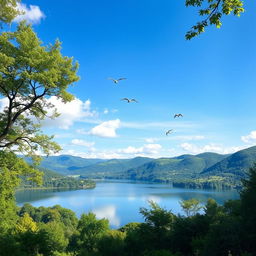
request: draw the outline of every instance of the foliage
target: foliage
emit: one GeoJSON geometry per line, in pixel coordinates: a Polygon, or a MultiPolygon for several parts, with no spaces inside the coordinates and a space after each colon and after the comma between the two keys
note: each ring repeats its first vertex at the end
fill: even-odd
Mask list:
{"type": "Polygon", "coordinates": [[[145,220],[145,224],[143,223],[140,227],[140,235],[145,244],[147,244],[149,249],[156,250],[160,249],[164,249],[167,243],[168,245],[169,241],[169,237],[171,230],[172,232],[173,225],[175,221],[175,215],[170,211],[163,209],[153,201],[149,201],[150,207],[150,209],[144,208],[140,208],[140,212],[143,216],[145,220]]]}
{"type": "Polygon", "coordinates": [[[199,7],[199,15],[205,17],[204,19],[193,26],[191,30],[186,33],[186,39],[189,40],[205,31],[205,28],[209,25],[215,25],[219,29],[222,25],[221,20],[224,14],[225,15],[229,15],[233,13],[234,15],[239,17],[242,12],[244,12],[243,4],[243,0],[186,0],[186,6],[190,6],[199,7]]]}
{"type": "Polygon", "coordinates": [[[100,239],[109,229],[109,223],[107,219],[105,219],[97,220],[95,214],[91,212],[87,214],[82,214],[82,215],[78,223],[77,229],[79,233],[78,237],[77,238],[77,245],[81,252],[89,252],[89,253],[97,250],[97,245],[100,239]]]}
{"type": "Polygon", "coordinates": [[[8,102],[6,107],[0,115],[0,148],[6,149],[6,148],[33,155],[40,149],[43,153],[47,154],[58,151],[60,148],[56,143],[52,142],[52,136],[43,135],[40,129],[41,122],[48,114],[52,119],[58,115],[54,106],[49,102],[48,98],[53,96],[58,98],[65,102],[71,101],[74,97],[66,91],[69,85],[78,80],[76,73],[79,64],[73,64],[73,58],[63,57],[60,52],[60,42],[56,40],[55,44],[48,46],[44,46],[30,26],[23,22],[19,24],[17,31],[13,32],[5,32],[0,35],[0,93],[8,102]]]}
{"type": "Polygon", "coordinates": [[[25,213],[18,221],[16,225],[16,232],[20,233],[31,232],[36,232],[38,229],[37,225],[29,215],[28,213],[25,213]]]}
{"type": "Polygon", "coordinates": [[[3,232],[3,230],[7,230],[15,224],[16,220],[16,216],[15,209],[16,211],[15,198],[15,188],[19,185],[20,181],[20,175],[23,175],[27,179],[32,180],[40,184],[42,176],[38,170],[31,168],[28,164],[18,157],[13,153],[8,152],[0,151],[0,232],[3,232]]]}
{"type": "Polygon", "coordinates": [[[99,253],[101,256],[110,256],[108,255],[115,256],[119,256],[124,255],[125,249],[125,240],[126,234],[123,232],[116,230],[109,230],[102,236],[98,243],[98,247],[99,253]]]}
{"type": "Polygon", "coordinates": [[[245,245],[247,250],[253,253],[254,254],[256,254],[256,243],[255,245],[256,237],[256,198],[255,194],[256,184],[256,162],[253,167],[249,169],[249,172],[247,178],[243,180],[243,188],[241,192],[241,215],[242,213],[244,231],[245,241],[247,241],[245,245]]]}
{"type": "Polygon", "coordinates": [[[19,0],[0,0],[0,23],[9,23],[20,13],[17,9],[17,3],[21,1],[19,0]]]}
{"type": "MultiPolygon", "coordinates": [[[[45,188],[57,188],[62,189],[60,188],[67,189],[86,189],[93,188],[95,187],[95,183],[94,181],[81,178],[77,177],[72,177],[64,176],[49,170],[41,169],[40,167],[40,171],[42,171],[43,175],[42,187],[45,188]]],[[[36,183],[35,182],[26,180],[26,177],[22,176],[21,175],[22,181],[19,187],[20,188],[26,189],[31,188],[39,188],[42,186],[40,186],[36,183]]]]}
{"type": "Polygon", "coordinates": [[[198,199],[192,198],[193,199],[185,200],[181,201],[180,204],[183,210],[187,216],[188,217],[192,216],[198,213],[198,212],[204,207],[200,205],[200,201],[198,199]]]}
{"type": "Polygon", "coordinates": [[[54,254],[52,253],[56,251],[59,252],[63,252],[67,246],[68,244],[68,240],[65,236],[64,227],[63,223],[54,221],[52,221],[45,224],[41,224],[40,230],[39,232],[39,236],[41,240],[39,251],[41,253],[46,256],[50,256],[54,254]]]}

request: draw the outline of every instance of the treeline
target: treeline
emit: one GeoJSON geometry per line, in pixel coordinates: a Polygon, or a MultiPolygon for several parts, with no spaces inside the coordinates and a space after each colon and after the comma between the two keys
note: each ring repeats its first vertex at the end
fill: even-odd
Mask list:
{"type": "Polygon", "coordinates": [[[21,176],[21,181],[22,179],[20,186],[18,187],[24,189],[33,188],[55,188],[76,189],[84,189],[93,188],[97,185],[94,181],[83,178],[77,177],[71,177],[62,175],[46,169],[40,169],[40,170],[43,174],[42,180],[42,184],[39,186],[36,182],[29,180],[25,179],[27,178],[23,176],[21,176]]]}
{"type": "Polygon", "coordinates": [[[11,221],[6,226],[4,220],[0,224],[0,256],[127,256],[190,256],[194,255],[201,256],[249,256],[256,255],[256,169],[256,165],[250,170],[248,179],[243,181],[244,186],[241,192],[239,200],[229,200],[222,206],[218,205],[213,199],[209,199],[202,212],[198,213],[201,207],[198,201],[194,199],[183,201],[181,204],[186,216],[176,215],[169,211],[159,207],[156,203],[150,202],[150,208],[141,208],[140,212],[146,220],[142,223],[130,223],[117,230],[110,229],[108,219],[102,219],[98,220],[93,213],[84,214],[78,219],[73,211],[58,206],[37,208],[27,204],[17,210],[11,221]]]}

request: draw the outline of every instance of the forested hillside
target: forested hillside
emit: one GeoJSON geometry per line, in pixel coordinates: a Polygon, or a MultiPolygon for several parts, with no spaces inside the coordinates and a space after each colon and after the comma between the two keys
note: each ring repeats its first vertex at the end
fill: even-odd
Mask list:
{"type": "Polygon", "coordinates": [[[94,181],[86,179],[83,179],[79,177],[68,177],[46,169],[40,169],[40,170],[43,174],[43,180],[42,185],[38,185],[38,184],[32,181],[27,180],[25,177],[21,176],[22,180],[21,185],[20,183],[19,189],[40,188],[55,188],[76,189],[83,189],[94,188],[96,184],[95,183],[94,181]]]}
{"type": "Polygon", "coordinates": [[[251,167],[256,160],[256,147],[251,147],[229,155],[223,155],[209,152],[196,155],[182,155],[177,157],[153,159],[152,158],[138,157],[130,159],[113,159],[109,160],[95,159],[86,159],[67,155],[61,156],[55,156],[43,159],[41,166],[45,167],[47,166],[58,173],[74,175],[80,175],[85,178],[129,179],[134,180],[161,182],[167,182],[171,183],[175,186],[183,187],[202,188],[232,188],[241,186],[241,178],[246,177],[246,170],[251,167]]]}

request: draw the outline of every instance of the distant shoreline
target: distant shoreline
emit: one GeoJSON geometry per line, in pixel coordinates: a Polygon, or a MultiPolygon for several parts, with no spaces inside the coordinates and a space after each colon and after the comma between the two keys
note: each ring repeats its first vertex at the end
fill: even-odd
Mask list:
{"type": "Polygon", "coordinates": [[[20,188],[16,189],[16,191],[29,190],[43,190],[52,189],[56,190],[60,189],[73,190],[81,190],[92,189],[96,187],[96,184],[91,185],[93,186],[81,187],[74,188],[68,187],[28,187],[20,188]]]}

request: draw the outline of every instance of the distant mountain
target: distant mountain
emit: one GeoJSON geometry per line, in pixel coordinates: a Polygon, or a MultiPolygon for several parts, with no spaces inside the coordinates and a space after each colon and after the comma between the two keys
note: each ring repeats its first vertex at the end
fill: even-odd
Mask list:
{"type": "Polygon", "coordinates": [[[135,157],[137,158],[127,159],[112,159],[107,161],[101,162],[75,170],[73,174],[79,174],[83,176],[94,178],[115,178],[119,177],[127,170],[131,168],[134,168],[149,162],[153,160],[152,158],[140,157],[135,157]]]}
{"type": "Polygon", "coordinates": [[[255,161],[256,163],[256,146],[255,146],[237,152],[233,154],[219,162],[208,168],[202,171],[201,175],[204,176],[214,176],[229,177],[244,178],[248,169],[252,166],[255,161]]]}
{"type": "Polygon", "coordinates": [[[104,162],[106,160],[98,159],[87,159],[85,158],[68,155],[61,155],[59,156],[54,156],[44,157],[40,165],[43,168],[52,170],[58,173],[60,173],[66,175],[70,175],[74,174],[74,171],[84,167],[92,165],[98,163],[104,162]]]}
{"type": "Polygon", "coordinates": [[[124,174],[124,177],[129,179],[150,180],[163,181],[170,180],[174,180],[188,178],[196,177],[200,172],[214,164],[220,161],[226,157],[226,155],[222,155],[214,153],[203,153],[205,154],[193,155],[183,155],[178,157],[170,158],[163,158],[157,159],[138,167],[131,169],[127,170],[126,174],[124,174]]]}
{"type": "Polygon", "coordinates": [[[220,188],[239,186],[241,178],[245,177],[247,171],[256,161],[256,146],[228,155],[223,155],[209,152],[196,155],[190,155],[188,154],[170,158],[161,158],[157,159],[141,157],[137,157],[132,159],[113,159],[109,160],[97,159],[87,159],[66,155],[48,157],[43,159],[41,166],[59,173],[67,175],[80,175],[85,178],[99,178],[122,179],[127,179],[148,181],[169,182],[179,186],[220,188]]]}

